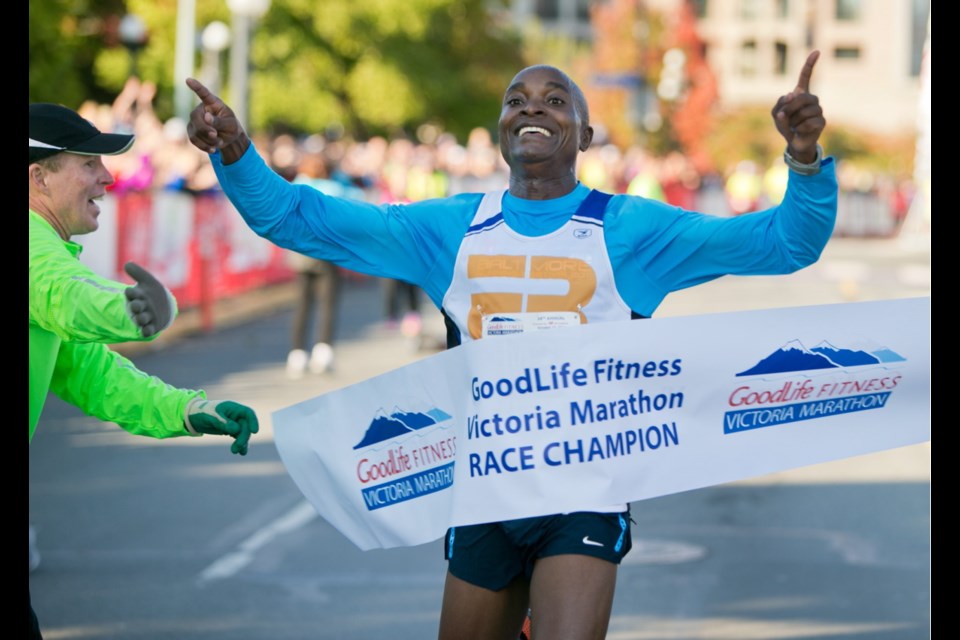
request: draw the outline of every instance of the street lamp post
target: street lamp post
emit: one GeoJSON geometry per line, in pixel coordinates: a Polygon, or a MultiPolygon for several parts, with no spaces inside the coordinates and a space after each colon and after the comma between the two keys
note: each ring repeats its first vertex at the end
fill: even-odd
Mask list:
{"type": "Polygon", "coordinates": [[[231,37],[229,27],[220,21],[213,21],[204,28],[201,34],[201,44],[203,53],[202,72],[202,81],[213,93],[219,95],[221,83],[221,54],[229,45],[231,37]]]}
{"type": "Polygon", "coordinates": [[[253,22],[264,15],[270,6],[270,0],[227,0],[227,4],[232,13],[233,35],[231,51],[230,77],[231,95],[235,114],[244,127],[249,127],[248,117],[249,103],[249,77],[250,63],[249,46],[253,22]]]}
{"type": "Polygon", "coordinates": [[[189,119],[189,114],[195,102],[195,96],[185,82],[186,78],[194,74],[194,61],[196,42],[196,26],[195,22],[196,0],[177,0],[175,57],[174,64],[174,111],[176,116],[184,120],[189,119]]]}
{"type": "Polygon", "coordinates": [[[130,68],[129,75],[134,77],[138,75],[138,66],[137,61],[140,50],[145,46],[148,38],[147,28],[142,18],[134,14],[126,14],[120,21],[118,29],[118,33],[120,41],[130,54],[130,68]]]}

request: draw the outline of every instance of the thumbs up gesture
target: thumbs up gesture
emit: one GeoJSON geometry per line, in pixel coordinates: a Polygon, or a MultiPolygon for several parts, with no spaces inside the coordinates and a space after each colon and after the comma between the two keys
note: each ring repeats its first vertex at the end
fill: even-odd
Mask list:
{"type": "Polygon", "coordinates": [[[126,289],[125,294],[127,301],[126,307],[130,316],[139,327],[144,337],[150,337],[162,331],[171,325],[177,311],[176,302],[169,290],[144,268],[133,262],[127,262],[124,267],[125,272],[135,280],[136,284],[126,289]]]}

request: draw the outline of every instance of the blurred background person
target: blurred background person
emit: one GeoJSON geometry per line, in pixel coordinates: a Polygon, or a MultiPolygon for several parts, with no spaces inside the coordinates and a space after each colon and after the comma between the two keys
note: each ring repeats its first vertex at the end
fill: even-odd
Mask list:
{"type": "Polygon", "coordinates": [[[758,209],[763,189],[762,178],[757,164],[751,160],[740,160],[727,178],[725,184],[725,192],[730,210],[733,215],[741,215],[758,209]]]}
{"type": "MultiPolygon", "coordinates": [[[[287,264],[296,272],[298,292],[291,331],[291,348],[286,360],[286,373],[290,379],[300,379],[307,370],[318,375],[331,370],[334,362],[334,341],[340,302],[342,279],[339,267],[330,262],[287,250],[287,264]]],[[[303,144],[293,182],[297,184],[307,184],[329,195],[364,200],[365,192],[352,183],[330,178],[338,158],[335,154],[325,153],[328,148],[322,136],[315,135],[308,138],[303,144]]]]}

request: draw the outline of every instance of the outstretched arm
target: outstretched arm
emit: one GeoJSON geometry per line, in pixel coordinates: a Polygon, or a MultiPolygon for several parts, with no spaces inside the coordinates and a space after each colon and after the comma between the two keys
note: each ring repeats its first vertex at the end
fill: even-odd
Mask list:
{"type": "Polygon", "coordinates": [[[200,82],[192,78],[187,78],[186,83],[202,102],[191,112],[187,128],[190,142],[206,153],[213,153],[219,150],[224,164],[228,165],[237,161],[250,146],[250,140],[232,109],[200,82]]]}
{"type": "Polygon", "coordinates": [[[251,437],[259,431],[258,418],[252,408],[233,401],[209,401],[204,391],[175,387],[139,369],[128,359],[104,344],[64,342],[59,352],[51,382],[51,391],[65,401],[79,408],[86,414],[117,425],[132,434],[161,439],[189,435],[222,435],[231,437],[230,449],[235,454],[246,455],[251,437]]]}
{"type": "Polygon", "coordinates": [[[258,418],[251,408],[233,401],[213,402],[197,396],[187,406],[184,416],[184,424],[192,435],[210,434],[215,435],[225,435],[234,438],[231,448],[233,454],[247,455],[250,437],[258,432],[258,418]]]}
{"type": "Polygon", "coordinates": [[[176,301],[170,291],[148,271],[134,262],[127,262],[124,267],[125,272],[135,280],[135,285],[126,289],[124,293],[127,300],[127,311],[139,328],[144,337],[150,337],[168,328],[172,323],[177,311],[176,301]]]}
{"type": "Polygon", "coordinates": [[[818,97],[809,92],[809,86],[814,66],[821,53],[816,50],[810,53],[801,71],[797,85],[791,92],[779,98],[772,111],[772,115],[777,129],[787,142],[787,150],[790,156],[800,163],[808,164],[815,161],[817,154],[817,143],[826,123],[818,97]]]}

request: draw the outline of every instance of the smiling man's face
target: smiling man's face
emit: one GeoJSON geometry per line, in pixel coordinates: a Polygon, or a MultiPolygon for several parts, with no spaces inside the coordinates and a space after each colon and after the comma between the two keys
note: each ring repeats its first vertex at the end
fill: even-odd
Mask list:
{"type": "Polygon", "coordinates": [[[578,87],[560,70],[547,66],[534,66],[523,70],[515,76],[504,96],[499,123],[499,139],[502,155],[512,170],[535,164],[545,169],[545,173],[574,170],[578,153],[589,147],[593,132],[587,120],[586,105],[578,87]]]}
{"type": "Polygon", "coordinates": [[[31,207],[51,222],[63,239],[68,240],[73,236],[90,233],[98,229],[100,209],[98,202],[104,197],[107,187],[113,183],[114,179],[103,163],[100,155],[81,155],[70,153],[60,153],[55,169],[34,165],[31,171],[39,166],[42,189],[38,191],[36,203],[31,200],[31,207]]]}

